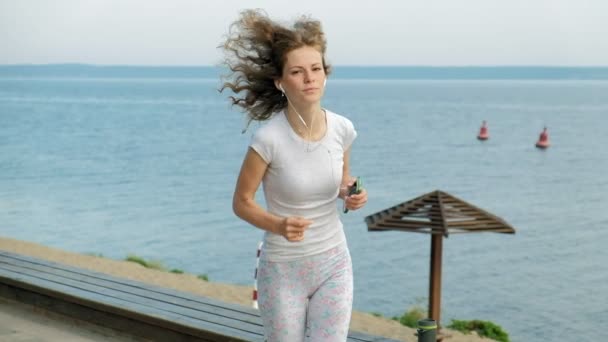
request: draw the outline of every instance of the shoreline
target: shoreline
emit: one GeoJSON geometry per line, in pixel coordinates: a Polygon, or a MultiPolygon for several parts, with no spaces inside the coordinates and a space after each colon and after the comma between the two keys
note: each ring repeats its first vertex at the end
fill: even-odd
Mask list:
{"type": "MultiPolygon", "coordinates": [[[[34,243],[4,237],[0,237],[0,250],[26,255],[68,265],[133,280],[213,298],[230,303],[251,307],[251,295],[254,287],[200,280],[196,275],[185,273],[179,274],[151,269],[130,261],[116,260],[98,256],[74,253],[34,243]]],[[[404,326],[397,322],[385,317],[377,317],[369,313],[353,310],[351,324],[352,330],[399,340],[413,342],[417,340],[415,329],[404,326]]],[[[474,333],[465,335],[457,331],[442,328],[442,335],[446,336],[443,341],[456,342],[469,342],[490,341],[494,340],[480,337],[474,333]]]]}

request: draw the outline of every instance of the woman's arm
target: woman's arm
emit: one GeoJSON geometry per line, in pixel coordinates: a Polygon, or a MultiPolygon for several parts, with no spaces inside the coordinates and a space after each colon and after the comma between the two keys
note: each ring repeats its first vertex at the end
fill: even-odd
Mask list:
{"type": "Polygon", "coordinates": [[[343,159],[343,171],[341,184],[339,193],[339,197],[345,201],[348,190],[348,187],[353,184],[354,180],[350,175],[349,161],[350,155],[350,148],[344,152],[343,159]]]}
{"type": "Polygon", "coordinates": [[[240,218],[257,227],[275,234],[283,235],[288,241],[302,241],[304,232],[312,222],[309,220],[299,217],[281,217],[270,213],[262,208],[255,200],[255,194],[268,167],[268,165],[255,150],[249,148],[242,165],[233,198],[233,211],[240,218]]]}

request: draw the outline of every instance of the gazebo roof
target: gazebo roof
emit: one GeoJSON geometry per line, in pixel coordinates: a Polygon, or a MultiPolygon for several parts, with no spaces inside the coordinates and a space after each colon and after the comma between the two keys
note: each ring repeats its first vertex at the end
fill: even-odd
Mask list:
{"type": "Polygon", "coordinates": [[[514,234],[516,230],[502,219],[494,215],[443,191],[437,190],[368,216],[365,219],[369,231],[396,230],[432,234],[441,234],[447,236],[451,233],[462,233],[493,232],[514,234]]]}

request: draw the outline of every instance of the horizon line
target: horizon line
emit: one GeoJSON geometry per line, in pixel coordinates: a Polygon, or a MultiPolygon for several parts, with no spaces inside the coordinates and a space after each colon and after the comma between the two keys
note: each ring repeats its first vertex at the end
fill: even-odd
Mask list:
{"type": "MultiPolygon", "coordinates": [[[[408,64],[399,65],[399,64],[376,65],[372,64],[367,65],[365,64],[335,64],[330,67],[376,68],[608,68],[608,65],[565,65],[521,64],[523,65],[511,64],[481,65],[469,64],[471,65],[440,65],[408,64]]],[[[76,66],[99,67],[114,67],[169,68],[222,68],[222,65],[201,64],[199,65],[192,64],[192,65],[157,64],[105,64],[83,63],[76,63],[66,62],[64,63],[0,63],[0,67],[14,67],[27,66],[31,67],[46,66],[76,66]]]]}

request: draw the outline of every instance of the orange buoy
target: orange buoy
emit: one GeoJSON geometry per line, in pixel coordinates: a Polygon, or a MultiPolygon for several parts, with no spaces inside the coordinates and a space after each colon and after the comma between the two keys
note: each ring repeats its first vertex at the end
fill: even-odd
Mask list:
{"type": "Polygon", "coordinates": [[[535,146],[538,148],[545,149],[549,147],[550,145],[547,129],[545,126],[539,137],[539,139],[536,144],[535,146]]]}
{"type": "Polygon", "coordinates": [[[477,134],[477,139],[480,140],[487,140],[489,137],[488,129],[487,128],[486,121],[484,120],[481,127],[478,136],[477,134]]]}

